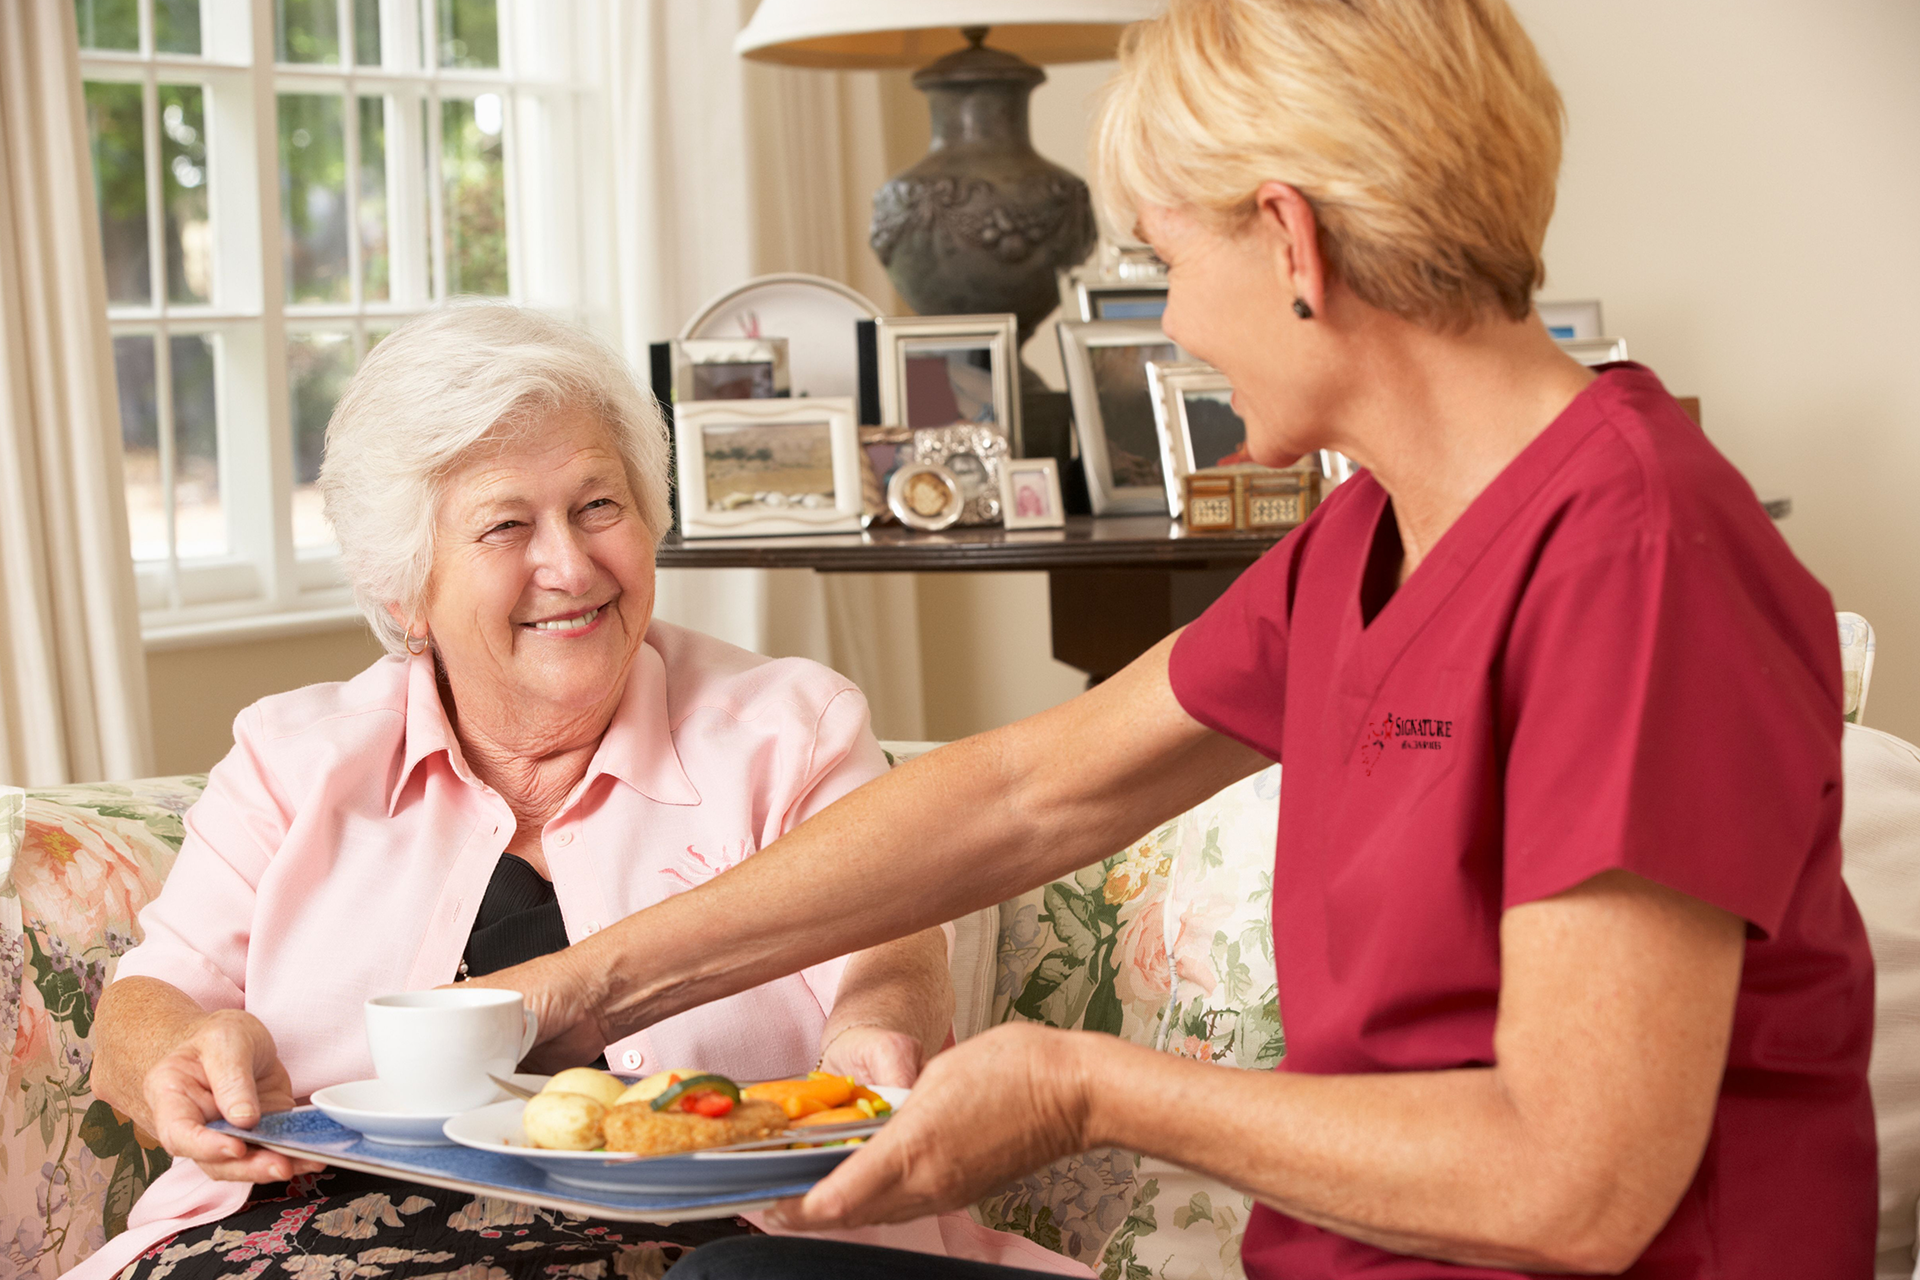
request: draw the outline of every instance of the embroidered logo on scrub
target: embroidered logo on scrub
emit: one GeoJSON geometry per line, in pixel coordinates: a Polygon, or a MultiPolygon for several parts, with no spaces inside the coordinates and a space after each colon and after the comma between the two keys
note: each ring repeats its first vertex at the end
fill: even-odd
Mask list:
{"type": "Polygon", "coordinates": [[[1359,759],[1368,777],[1383,754],[1389,749],[1439,751],[1452,736],[1452,720],[1406,717],[1390,713],[1370,724],[1359,752],[1359,759]]]}

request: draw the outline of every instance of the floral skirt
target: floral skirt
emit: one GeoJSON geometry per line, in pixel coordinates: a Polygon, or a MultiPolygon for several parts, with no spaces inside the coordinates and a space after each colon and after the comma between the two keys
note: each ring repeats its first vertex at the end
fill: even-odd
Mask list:
{"type": "Polygon", "coordinates": [[[654,1280],[682,1255],[711,1240],[755,1233],[743,1220],[727,1219],[662,1226],[598,1221],[469,1193],[441,1190],[359,1172],[329,1169],[281,1183],[257,1185],[245,1206],[223,1220],[184,1230],[150,1248],[123,1271],[119,1280],[268,1280],[510,1280],[654,1280]]]}

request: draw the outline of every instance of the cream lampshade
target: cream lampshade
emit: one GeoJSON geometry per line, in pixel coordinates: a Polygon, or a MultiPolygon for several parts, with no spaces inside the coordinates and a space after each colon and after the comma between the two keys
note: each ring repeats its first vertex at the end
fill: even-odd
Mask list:
{"type": "Polygon", "coordinates": [[[969,46],[961,31],[969,27],[990,27],[992,47],[1037,63],[1062,63],[1112,58],[1121,28],[1158,11],[1162,0],[764,0],[736,41],[735,52],[755,60],[824,68],[919,67],[969,46]]]}
{"type": "MultiPolygon", "coordinates": [[[[1124,26],[1157,13],[1165,0],[763,0],[734,45],[741,57],[796,66],[839,69],[919,67],[913,83],[930,97],[933,142],[927,155],[876,192],[870,242],[902,298],[920,314],[1014,313],[1022,343],[1056,305],[1056,271],[1082,262],[1097,239],[1086,183],[1033,151],[1028,128],[1028,95],[1046,76],[1035,63],[1098,60],[1113,57],[1124,26]]],[[[1016,451],[1027,456],[1052,455],[1067,466],[1069,430],[1064,397],[1047,391],[1037,376],[1022,364],[1020,421],[1007,425],[1016,451]]]]}

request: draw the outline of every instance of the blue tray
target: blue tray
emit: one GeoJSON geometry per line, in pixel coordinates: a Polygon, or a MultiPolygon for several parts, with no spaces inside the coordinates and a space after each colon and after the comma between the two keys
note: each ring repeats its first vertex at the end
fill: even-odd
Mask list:
{"type": "Polygon", "coordinates": [[[806,1192],[817,1178],[747,1191],[676,1196],[591,1190],[552,1182],[540,1168],[516,1157],[461,1146],[407,1147],[370,1142],[357,1131],[342,1126],[312,1106],[263,1116],[256,1128],[244,1131],[218,1119],[207,1127],[283,1153],[314,1158],[334,1166],[399,1177],[430,1186],[489,1195],[578,1215],[617,1221],[663,1223],[736,1216],[806,1192]]]}

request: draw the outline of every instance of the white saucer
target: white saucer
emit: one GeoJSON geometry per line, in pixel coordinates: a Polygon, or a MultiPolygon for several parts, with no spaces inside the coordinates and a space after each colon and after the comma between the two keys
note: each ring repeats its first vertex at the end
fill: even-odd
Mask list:
{"type": "MultiPolygon", "coordinates": [[[[453,1146],[442,1127],[457,1111],[418,1112],[399,1109],[393,1102],[387,1085],[377,1078],[332,1085],[314,1092],[311,1099],[313,1105],[338,1124],[357,1131],[372,1142],[392,1145],[415,1146],[453,1146]]],[[[546,1081],[544,1076],[514,1075],[515,1082],[536,1090],[546,1081]]]]}

